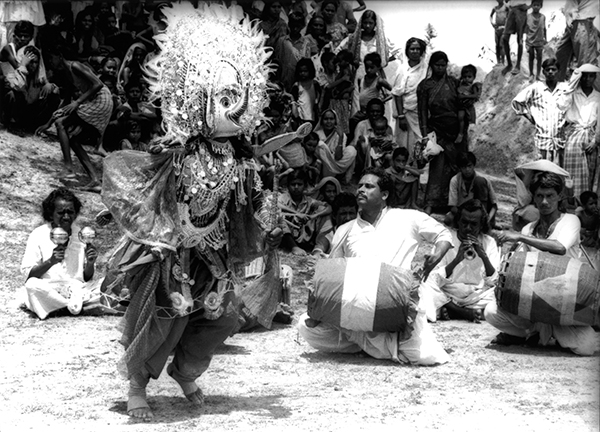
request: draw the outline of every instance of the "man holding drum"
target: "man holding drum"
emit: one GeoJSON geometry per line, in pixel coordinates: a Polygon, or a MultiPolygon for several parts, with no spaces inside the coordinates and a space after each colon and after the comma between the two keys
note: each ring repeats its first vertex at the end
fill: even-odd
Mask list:
{"type": "MultiPolygon", "coordinates": [[[[452,246],[452,236],[444,226],[425,214],[416,210],[390,209],[387,205],[387,200],[393,190],[393,180],[382,168],[369,168],[361,178],[357,195],[359,211],[357,219],[344,224],[336,230],[329,258],[360,258],[376,260],[392,266],[405,272],[410,271],[412,262],[420,242],[427,241],[435,244],[432,253],[426,255],[423,268],[425,279],[452,246]]],[[[449,356],[436,339],[425,317],[424,304],[417,299],[415,306],[416,312],[409,338],[403,339],[398,332],[388,331],[366,331],[352,330],[326,322],[319,322],[302,315],[298,326],[300,333],[311,346],[322,351],[353,353],[363,350],[372,357],[406,363],[425,365],[443,364],[449,360],[449,356]]],[[[353,269],[360,276],[368,271],[365,264],[365,268],[353,269]]],[[[368,290],[373,287],[360,285],[359,290],[368,290]]],[[[392,290],[397,288],[391,285],[392,290]]]]}
{"type": "MultiPolygon", "coordinates": [[[[496,236],[500,242],[520,242],[526,250],[546,252],[557,255],[565,255],[574,259],[579,259],[580,221],[575,215],[564,213],[558,208],[564,186],[564,179],[557,174],[543,171],[534,179],[531,186],[534,203],[540,214],[539,219],[526,225],[520,233],[509,231],[502,231],[496,236]]],[[[495,303],[489,303],[484,312],[485,320],[502,332],[491,342],[500,345],[524,344],[535,346],[538,342],[546,346],[553,337],[560,346],[569,349],[579,355],[592,355],[596,348],[596,338],[594,330],[589,326],[552,325],[547,323],[535,322],[504,310],[495,303]]],[[[571,287],[576,290],[577,286],[571,287]]]]}

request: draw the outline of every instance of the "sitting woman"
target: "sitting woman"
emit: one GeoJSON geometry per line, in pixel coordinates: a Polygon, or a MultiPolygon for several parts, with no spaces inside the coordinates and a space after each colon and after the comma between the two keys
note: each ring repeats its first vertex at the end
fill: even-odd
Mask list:
{"type": "Polygon", "coordinates": [[[354,170],[354,166],[357,153],[355,147],[348,145],[346,136],[341,130],[337,114],[334,110],[328,109],[322,113],[320,120],[315,129],[320,140],[315,153],[322,163],[322,173],[324,177],[333,176],[340,176],[345,183],[349,183],[352,177],[354,170]]]}
{"type": "Polygon", "coordinates": [[[98,252],[92,244],[84,244],[80,239],[80,229],[74,222],[80,212],[82,205],[78,198],[70,191],[64,188],[60,188],[51,192],[42,204],[42,213],[45,223],[34,230],[29,236],[21,266],[22,273],[26,278],[25,288],[26,294],[25,305],[41,319],[47,318],[50,313],[66,308],[73,315],[79,314],[84,306],[99,298],[99,281],[92,281],[98,252]],[[63,244],[57,237],[55,228],[62,228],[63,244]]]}

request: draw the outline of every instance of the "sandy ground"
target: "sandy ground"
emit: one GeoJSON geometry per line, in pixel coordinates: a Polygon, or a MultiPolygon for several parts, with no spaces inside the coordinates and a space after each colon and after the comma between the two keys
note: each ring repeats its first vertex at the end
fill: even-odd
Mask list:
{"type": "MultiPolygon", "coordinates": [[[[434,367],[405,366],[362,356],[318,353],[300,339],[295,326],[274,325],[273,329],[235,335],[220,348],[209,370],[198,380],[206,395],[206,406],[195,410],[182,396],[176,384],[165,374],[148,386],[149,402],[157,417],[150,423],[137,423],[126,416],[126,385],[115,369],[122,351],[115,317],[60,317],[41,321],[18,307],[15,296],[23,280],[18,269],[28,233],[41,223],[39,204],[51,189],[59,185],[60,152],[57,143],[36,138],[19,138],[0,130],[0,253],[3,263],[0,273],[0,350],[0,432],[33,430],[128,431],[283,431],[399,430],[403,425],[414,430],[475,431],[599,431],[599,356],[581,357],[553,348],[496,347],[488,344],[497,332],[486,322],[479,324],[451,321],[432,324],[435,334],[452,357],[450,364],[434,367]]],[[[306,260],[284,255],[282,260],[296,268],[291,304],[298,315],[306,310],[306,292],[302,285],[308,271],[306,260]]],[[[118,235],[113,225],[98,230],[101,270],[118,235]]],[[[84,207],[79,222],[86,225],[101,207],[98,195],[79,191],[84,207]]],[[[494,180],[502,201],[500,220],[507,222],[513,187],[509,180],[494,180]]],[[[66,186],[84,185],[87,179],[82,176],[66,186]]]]}

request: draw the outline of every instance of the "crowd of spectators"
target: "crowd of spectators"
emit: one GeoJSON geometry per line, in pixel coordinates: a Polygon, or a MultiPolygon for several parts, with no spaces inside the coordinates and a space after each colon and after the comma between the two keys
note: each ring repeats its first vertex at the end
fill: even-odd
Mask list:
{"type": "MultiPolygon", "coordinates": [[[[483,86],[477,81],[477,69],[471,65],[463,66],[459,78],[447,73],[450,59],[443,51],[432,52],[426,41],[412,36],[401,48],[386,38],[384,19],[368,8],[364,1],[299,1],[298,0],[219,1],[250,16],[268,37],[266,45],[272,49],[271,61],[275,69],[270,77],[270,105],[264,110],[269,121],[260,125],[250,145],[261,146],[275,135],[296,131],[301,124],[310,123],[314,131],[274,153],[259,157],[264,185],[271,188],[276,175],[283,192],[280,200],[290,230],[282,245],[297,253],[311,253],[318,236],[335,229],[330,220],[335,197],[343,190],[351,190],[367,167],[380,167],[387,170],[394,180],[395,191],[389,203],[391,206],[444,214],[449,224],[462,202],[475,197],[485,204],[492,227],[497,207],[491,183],[474,171],[476,156],[469,152],[469,126],[476,121],[475,105],[483,86]],[[428,158],[424,147],[432,145],[444,151],[430,153],[428,158]],[[364,10],[358,21],[353,12],[364,10]],[[388,65],[395,62],[392,74],[388,65]]],[[[161,110],[147,99],[144,65],[158,49],[153,37],[162,31],[161,8],[169,5],[169,1],[34,1],[2,6],[7,42],[0,51],[0,121],[14,134],[55,134],[60,143],[64,161],[64,177],[76,177],[71,157],[72,150],[80,161],[91,181],[84,188],[93,191],[101,190],[100,178],[88,156],[89,151],[102,155],[117,150],[151,151],[153,141],[161,136],[161,110]]],[[[522,21],[530,27],[518,28],[517,37],[521,39],[535,29],[545,35],[545,21],[540,19],[541,1],[501,3],[491,12],[498,43],[498,64],[510,60],[502,50],[513,29],[505,30],[504,20],[516,25],[522,21]],[[516,15],[531,8],[534,10],[526,21],[521,20],[513,23],[516,15]]],[[[582,162],[590,153],[565,152],[566,164],[585,174],[577,177],[576,195],[593,188],[597,161],[590,175],[582,162]]],[[[545,67],[546,83],[534,81],[541,77],[532,71],[532,86],[545,87],[553,79],[545,67]]],[[[518,113],[526,113],[528,101],[519,102],[518,113]]],[[[539,138],[534,138],[543,158],[546,151],[539,138]]],[[[530,51],[540,65],[539,46],[530,51]]],[[[591,88],[592,80],[582,81],[582,88],[591,88]]],[[[511,73],[519,73],[520,58],[511,73]]],[[[545,123],[535,122],[538,129],[545,123]]]]}

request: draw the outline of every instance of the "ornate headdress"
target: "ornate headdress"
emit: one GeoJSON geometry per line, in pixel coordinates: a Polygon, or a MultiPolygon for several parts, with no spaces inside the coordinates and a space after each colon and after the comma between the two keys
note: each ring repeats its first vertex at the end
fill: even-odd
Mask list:
{"type": "Polygon", "coordinates": [[[159,54],[147,63],[146,68],[153,100],[160,100],[163,114],[163,126],[166,132],[165,140],[184,144],[191,138],[198,135],[208,138],[242,135],[251,136],[258,122],[264,119],[263,109],[268,105],[267,77],[271,67],[266,63],[270,55],[264,45],[266,38],[256,25],[252,24],[247,16],[240,16],[234,7],[229,9],[221,5],[201,2],[198,9],[185,2],[162,10],[166,18],[167,27],[165,32],[154,37],[160,49],[159,54]]]}

